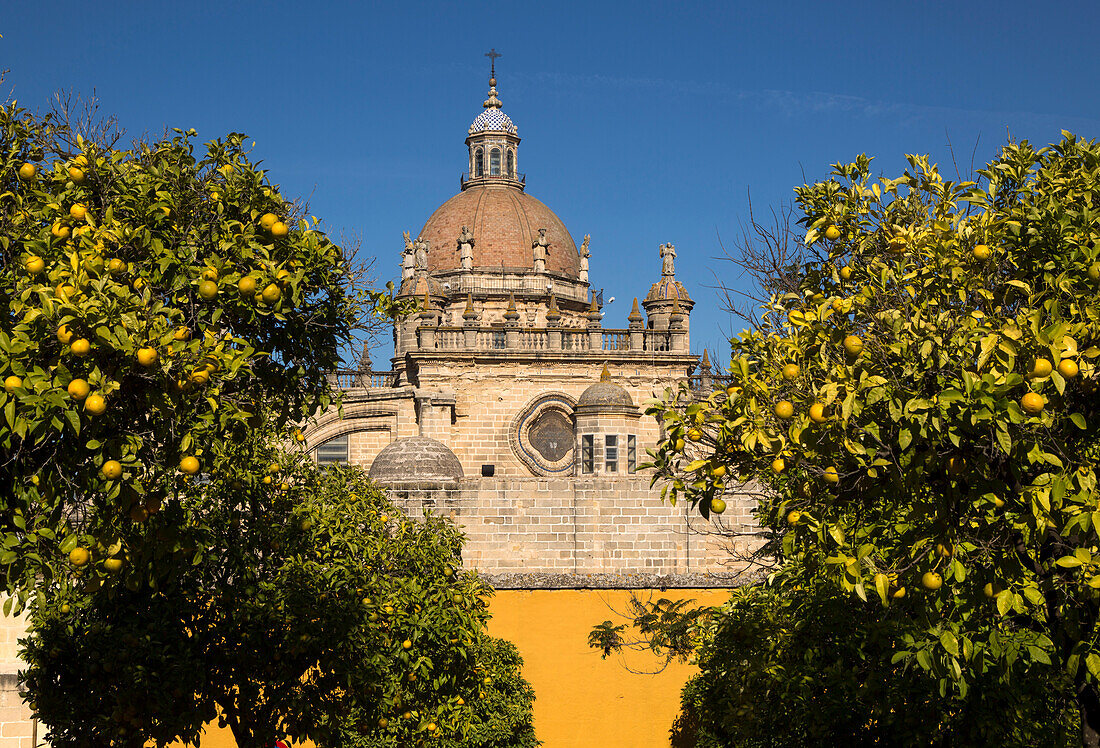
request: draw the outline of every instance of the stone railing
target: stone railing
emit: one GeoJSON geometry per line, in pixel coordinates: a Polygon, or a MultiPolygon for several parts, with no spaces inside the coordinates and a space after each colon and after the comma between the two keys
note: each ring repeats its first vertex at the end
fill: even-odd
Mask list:
{"type": "Polygon", "coordinates": [[[395,371],[349,370],[336,370],[328,373],[329,381],[341,389],[356,389],[360,388],[383,389],[394,386],[395,371]]]}
{"type": "Polygon", "coordinates": [[[468,294],[472,294],[476,297],[515,293],[517,297],[532,296],[543,298],[551,291],[561,300],[577,301],[586,303],[590,300],[587,285],[581,285],[575,281],[565,282],[555,282],[555,277],[550,275],[532,275],[529,268],[502,268],[507,274],[496,276],[485,273],[468,274],[464,273],[440,273],[439,280],[447,284],[446,294],[451,298],[464,297],[468,294]]]}
{"type": "Polygon", "coordinates": [[[648,330],[643,328],[621,329],[542,327],[538,328],[502,327],[451,327],[422,325],[416,328],[415,341],[411,341],[410,350],[429,351],[512,351],[531,352],[554,351],[603,351],[607,352],[684,354],[688,352],[688,335],[684,329],[662,330],[648,330]]]}

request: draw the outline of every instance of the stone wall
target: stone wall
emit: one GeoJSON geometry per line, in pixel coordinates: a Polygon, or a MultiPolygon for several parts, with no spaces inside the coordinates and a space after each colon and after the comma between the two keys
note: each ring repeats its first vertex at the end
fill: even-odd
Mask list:
{"type": "Polygon", "coordinates": [[[503,588],[682,587],[730,587],[745,582],[746,565],[738,558],[759,542],[753,532],[750,498],[731,495],[726,512],[707,521],[687,505],[672,506],[661,501],[644,476],[616,478],[481,478],[464,480],[455,490],[435,487],[391,492],[399,505],[413,517],[426,510],[455,519],[468,535],[463,562],[503,588]]]}
{"type": "MultiPolygon", "coordinates": [[[[28,706],[24,704],[19,694],[18,673],[24,666],[18,655],[18,640],[26,635],[26,626],[25,615],[0,617],[0,748],[32,748],[36,726],[31,717],[31,712],[28,706]]],[[[47,745],[40,738],[37,745],[47,745]]]]}

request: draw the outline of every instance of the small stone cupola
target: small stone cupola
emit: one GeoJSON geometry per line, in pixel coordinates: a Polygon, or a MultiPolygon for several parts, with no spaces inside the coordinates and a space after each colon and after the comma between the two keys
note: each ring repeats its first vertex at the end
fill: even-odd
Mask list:
{"type": "Polygon", "coordinates": [[[488,97],[483,103],[484,111],[475,118],[469,128],[466,143],[469,150],[469,169],[462,181],[462,189],[475,185],[497,183],[503,183],[523,189],[525,178],[518,170],[518,146],[520,142],[517,128],[508,115],[502,111],[502,103],[496,94],[495,59],[498,55],[491,53],[492,65],[488,97]]]}
{"type": "Polygon", "coordinates": [[[574,468],[577,475],[593,475],[635,473],[638,463],[638,422],[640,414],[629,393],[622,387],[612,382],[609,370],[605,364],[598,383],[590,385],[581,395],[574,410],[577,457],[574,468]]]}

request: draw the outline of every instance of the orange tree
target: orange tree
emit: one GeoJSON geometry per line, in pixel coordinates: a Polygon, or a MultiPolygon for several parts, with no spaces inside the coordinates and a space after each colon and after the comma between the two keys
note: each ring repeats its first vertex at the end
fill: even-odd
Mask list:
{"type": "MultiPolygon", "coordinates": [[[[24,642],[23,687],[53,746],[81,746],[197,743],[205,722],[229,726],[240,748],[269,748],[278,738],[309,739],[322,746],[391,745],[479,745],[521,748],[533,745],[530,687],[520,678],[518,656],[485,634],[487,587],[475,573],[461,569],[462,536],[453,524],[432,516],[415,521],[402,515],[359,469],[319,468],[301,454],[286,454],[253,436],[227,448],[233,463],[207,479],[190,481],[177,499],[185,508],[203,512],[208,521],[183,540],[195,554],[187,567],[153,589],[128,560],[114,575],[56,575],[40,586],[31,600],[31,635],[24,642]]],[[[175,524],[168,507],[136,528],[153,544],[175,524]]]]}
{"type": "Polygon", "coordinates": [[[806,262],[786,268],[754,327],[733,340],[729,387],[700,402],[683,390],[653,409],[669,435],[654,456],[655,477],[671,500],[689,499],[707,515],[725,487],[723,473],[761,487],[757,519],[770,535],[779,566],[769,583],[790,597],[822,580],[848,595],[897,612],[889,664],[924,674],[935,692],[963,697],[993,674],[1005,690],[1035,674],[1053,671],[1068,682],[1080,713],[1084,743],[1097,746],[1100,726],[1100,554],[1097,462],[1100,455],[1096,360],[1100,350],[1100,145],[1068,135],[1047,149],[1011,143],[972,182],[952,183],[924,158],[909,157],[910,169],[896,179],[872,179],[867,158],[835,167],[833,178],[795,190],[805,233],[806,262]]]}
{"type": "MultiPolygon", "coordinates": [[[[296,209],[249,159],[239,133],[212,142],[196,155],[192,130],[125,150],[83,138],[64,118],[33,116],[13,105],[0,107],[0,477],[0,564],[7,587],[24,597],[35,581],[81,568],[87,576],[111,573],[120,552],[154,578],[185,560],[173,539],[146,547],[124,547],[127,524],[173,503],[181,481],[191,474],[223,470],[227,434],[268,404],[279,422],[301,419],[331,401],[325,374],[339,363],[341,344],[349,340],[359,309],[388,303],[384,293],[354,291],[343,252],[308,220],[295,220],[296,209]]],[[[181,524],[205,522],[201,514],[175,514],[181,524]]]]}

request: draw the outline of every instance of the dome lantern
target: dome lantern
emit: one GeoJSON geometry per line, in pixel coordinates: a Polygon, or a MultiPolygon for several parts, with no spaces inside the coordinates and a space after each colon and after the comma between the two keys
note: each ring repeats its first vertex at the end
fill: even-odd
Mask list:
{"type": "Polygon", "coordinates": [[[492,183],[503,183],[522,190],[524,186],[524,176],[518,172],[518,147],[520,140],[517,127],[503,110],[496,88],[495,59],[501,55],[493,51],[487,54],[492,60],[488,97],[483,103],[483,112],[476,117],[469,127],[466,142],[469,152],[468,173],[462,176],[462,190],[473,185],[492,183]]]}

